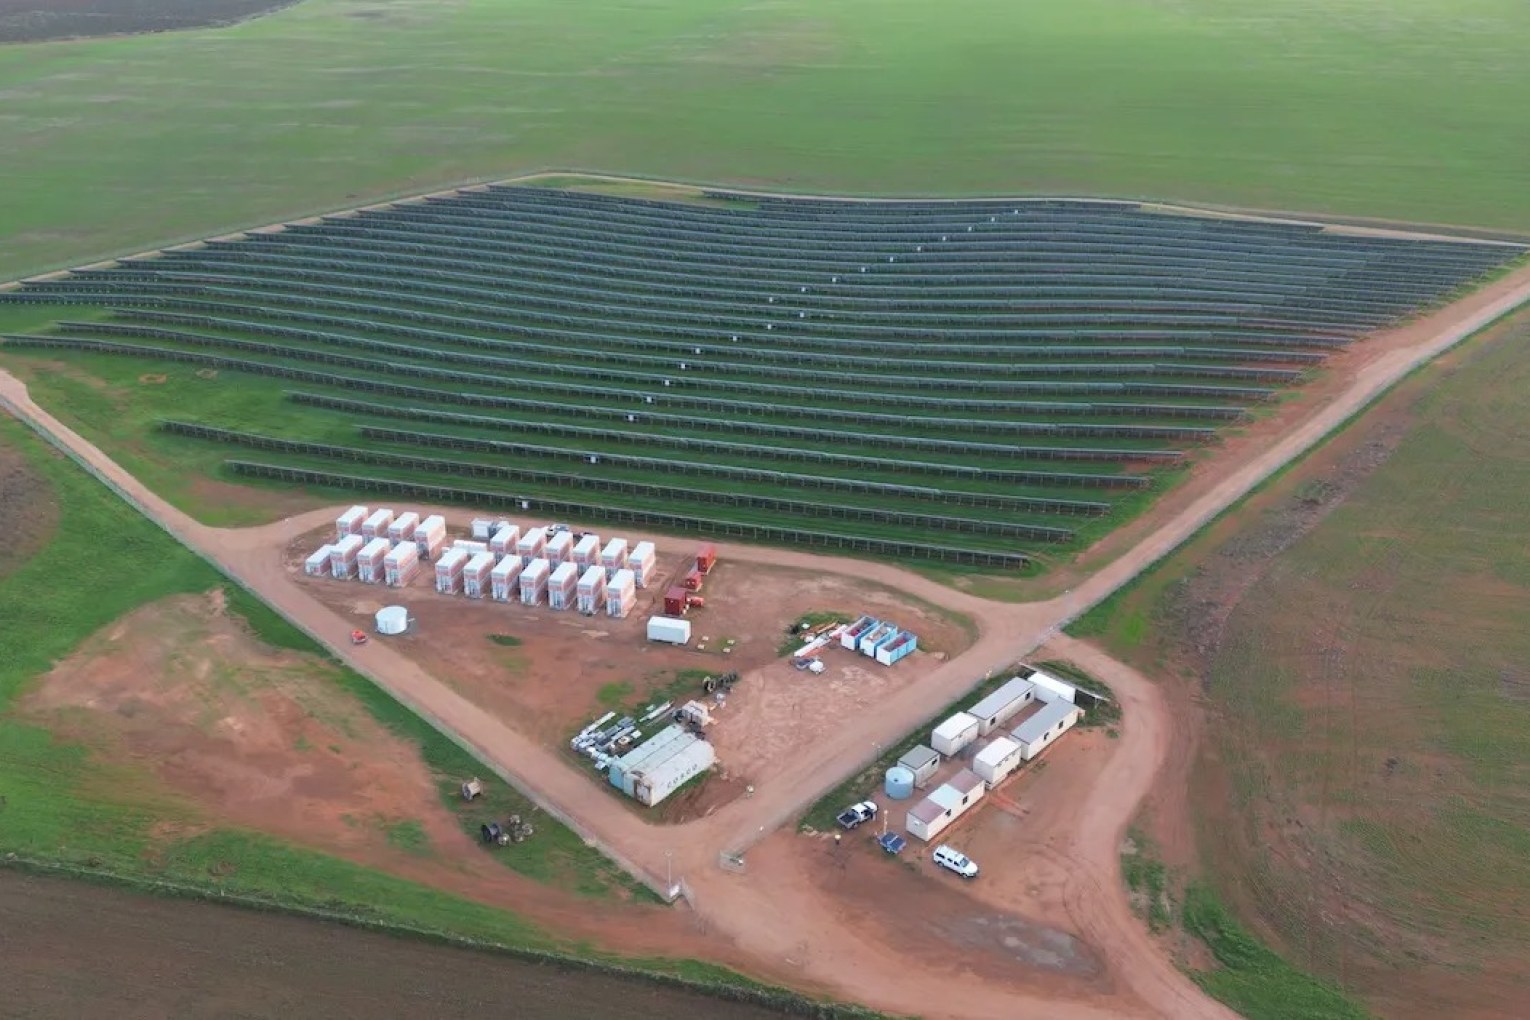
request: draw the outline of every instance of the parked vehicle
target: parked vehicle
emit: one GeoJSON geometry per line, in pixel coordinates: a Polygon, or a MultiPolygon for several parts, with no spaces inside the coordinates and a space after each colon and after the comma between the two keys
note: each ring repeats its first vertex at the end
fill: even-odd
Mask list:
{"type": "Polygon", "coordinates": [[[864,801],[851,806],[837,816],[836,820],[841,827],[850,830],[854,829],[877,816],[878,809],[876,803],[869,801],[864,801]]]}
{"type": "Polygon", "coordinates": [[[891,855],[899,854],[907,845],[906,839],[901,835],[889,832],[882,835],[877,841],[885,852],[891,855]]]}
{"type": "Polygon", "coordinates": [[[947,845],[941,845],[934,850],[932,858],[937,865],[953,872],[964,878],[975,878],[979,872],[978,865],[965,855],[947,845]]]}
{"type": "Polygon", "coordinates": [[[364,644],[368,642],[368,637],[362,630],[353,630],[350,635],[352,645],[359,645],[364,644]]]}

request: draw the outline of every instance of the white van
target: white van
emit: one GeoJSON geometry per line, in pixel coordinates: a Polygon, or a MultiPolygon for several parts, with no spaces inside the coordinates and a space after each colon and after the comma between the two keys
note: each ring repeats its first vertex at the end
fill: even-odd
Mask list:
{"type": "Polygon", "coordinates": [[[953,872],[964,878],[975,878],[979,872],[978,866],[965,855],[947,845],[941,845],[934,850],[932,858],[937,865],[953,872]]]}

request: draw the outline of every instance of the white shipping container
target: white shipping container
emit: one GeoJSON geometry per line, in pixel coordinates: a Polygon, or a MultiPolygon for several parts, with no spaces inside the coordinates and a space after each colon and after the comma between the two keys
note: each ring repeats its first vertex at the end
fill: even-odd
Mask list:
{"type": "Polygon", "coordinates": [[[476,518],[471,521],[471,535],[474,540],[487,542],[492,536],[495,524],[492,519],[476,518]]]}
{"type": "Polygon", "coordinates": [[[523,566],[517,556],[507,555],[494,567],[490,574],[491,586],[491,598],[497,601],[509,602],[518,590],[518,579],[523,566]]]}
{"type": "Polygon", "coordinates": [[[391,542],[396,545],[405,542],[413,542],[415,537],[415,530],[421,520],[418,513],[411,511],[395,517],[393,521],[388,527],[388,536],[391,542]]]}
{"type": "Polygon", "coordinates": [[[573,536],[571,532],[564,531],[553,535],[547,541],[544,555],[555,567],[566,562],[572,562],[573,536]]]}
{"type": "Polygon", "coordinates": [[[420,569],[420,559],[417,546],[411,541],[405,541],[391,549],[386,556],[384,562],[385,583],[393,587],[402,587],[410,583],[420,569]]]}
{"type": "Polygon", "coordinates": [[[592,616],[604,609],[606,588],[606,578],[604,568],[597,565],[590,565],[579,578],[576,593],[577,611],[592,616]]]}
{"type": "Polygon", "coordinates": [[[491,537],[489,544],[490,551],[500,556],[513,555],[520,537],[520,528],[512,524],[504,524],[497,529],[491,537]]]}
{"type": "Polygon", "coordinates": [[[547,596],[550,608],[557,610],[569,609],[574,607],[578,578],[577,569],[571,561],[556,565],[548,579],[547,596]]]}
{"type": "Polygon", "coordinates": [[[579,569],[586,570],[590,567],[601,563],[601,548],[599,535],[593,533],[587,533],[574,544],[572,556],[573,561],[579,569]]]}
{"type": "Polygon", "coordinates": [[[453,549],[444,553],[435,565],[435,584],[437,591],[443,594],[452,594],[460,591],[462,586],[463,571],[470,554],[463,550],[453,549]]]}
{"type": "Polygon", "coordinates": [[[493,554],[486,551],[473,554],[465,566],[463,573],[464,593],[471,598],[486,598],[491,592],[490,574],[495,565],[495,558],[493,554]]]}
{"type": "Polygon", "coordinates": [[[364,544],[362,537],[358,534],[350,534],[339,541],[331,548],[331,573],[335,578],[348,579],[354,575],[357,557],[364,544]]]}
{"type": "Polygon", "coordinates": [[[357,569],[359,578],[363,583],[380,584],[385,580],[384,560],[392,548],[385,535],[376,537],[367,542],[357,556],[357,569]]]}
{"type": "Polygon", "coordinates": [[[636,587],[641,588],[646,588],[656,572],[657,566],[656,550],[652,542],[645,541],[637,544],[627,559],[627,567],[634,572],[636,587]]]}
{"type": "Polygon", "coordinates": [[[620,538],[612,538],[606,544],[601,554],[601,564],[612,574],[627,569],[628,547],[626,539],[620,538]]]}
{"type": "Polygon", "coordinates": [[[361,533],[364,538],[370,540],[380,537],[386,537],[394,516],[392,509],[388,508],[379,508],[364,520],[361,533]]]}
{"type": "Polygon", "coordinates": [[[546,559],[536,558],[526,565],[519,578],[520,599],[523,604],[536,605],[542,600],[546,592],[551,566],[546,559]]]}
{"type": "Polygon", "coordinates": [[[524,564],[530,566],[533,560],[544,558],[543,553],[547,543],[546,529],[539,527],[535,527],[526,531],[516,543],[516,552],[524,564]]]}
{"type": "Polygon", "coordinates": [[[368,513],[368,507],[358,505],[352,507],[337,518],[336,523],[336,542],[341,541],[349,535],[360,534],[363,523],[368,513]]]}
{"type": "Polygon", "coordinates": [[[325,544],[306,558],[304,566],[305,573],[310,576],[326,576],[330,573],[331,565],[331,555],[333,547],[331,544],[325,544]]]}
{"type": "Polygon", "coordinates": [[[433,515],[424,519],[416,528],[414,538],[422,558],[432,560],[438,555],[447,538],[446,523],[441,515],[433,515]]]}
{"type": "Polygon", "coordinates": [[[659,616],[649,618],[647,625],[647,636],[649,640],[679,645],[685,645],[689,643],[691,635],[691,625],[689,620],[659,616]]]}

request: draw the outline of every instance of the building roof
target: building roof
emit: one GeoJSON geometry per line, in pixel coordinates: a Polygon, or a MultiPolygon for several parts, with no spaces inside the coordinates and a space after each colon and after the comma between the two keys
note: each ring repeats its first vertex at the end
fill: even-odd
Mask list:
{"type": "Polygon", "coordinates": [[[997,764],[1020,750],[1020,745],[1014,740],[1008,737],[1000,736],[988,743],[975,757],[975,762],[987,764],[997,764]]]}
{"type": "Polygon", "coordinates": [[[1058,723],[1079,711],[1071,702],[1057,700],[1045,704],[1016,727],[1012,732],[1016,740],[1024,744],[1030,744],[1041,738],[1058,723]]]}
{"type": "Polygon", "coordinates": [[[1072,703],[1076,701],[1075,695],[1078,689],[1072,684],[1038,670],[1029,678],[1038,688],[1037,697],[1045,701],[1062,700],[1072,703]]]}
{"type": "Polygon", "coordinates": [[[959,712],[938,725],[934,731],[935,736],[956,736],[977,725],[978,721],[975,717],[965,712],[959,712]]]}
{"type": "Polygon", "coordinates": [[[948,783],[938,787],[929,794],[927,801],[939,806],[942,811],[954,809],[960,806],[963,796],[962,792],[948,783]]]}
{"type": "Polygon", "coordinates": [[[954,790],[960,795],[965,796],[977,790],[986,789],[986,782],[975,773],[967,769],[962,769],[948,780],[946,787],[954,790]]]}
{"type": "Polygon", "coordinates": [[[897,764],[916,770],[927,765],[931,762],[939,760],[939,753],[927,746],[922,744],[914,747],[899,758],[897,764]]]}
{"type": "Polygon", "coordinates": [[[1014,677],[967,710],[969,714],[982,719],[994,717],[1014,702],[1019,700],[1035,686],[1031,681],[1020,677],[1014,677]]]}
{"type": "MultiPolygon", "coordinates": [[[[936,820],[946,813],[947,808],[937,801],[932,794],[909,809],[909,816],[927,824],[936,820]]],[[[945,786],[940,789],[949,789],[945,786]]]]}

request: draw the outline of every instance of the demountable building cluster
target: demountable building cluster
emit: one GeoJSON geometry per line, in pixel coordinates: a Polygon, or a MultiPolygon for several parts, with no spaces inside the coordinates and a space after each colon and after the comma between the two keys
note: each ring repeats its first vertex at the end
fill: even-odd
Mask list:
{"type": "Polygon", "coordinates": [[[339,516],[336,521],[336,542],[342,541],[350,535],[361,535],[362,526],[368,514],[368,507],[358,505],[350,508],[339,516]]]}
{"type": "Polygon", "coordinates": [[[578,579],[577,569],[570,560],[558,564],[551,572],[547,585],[547,599],[550,608],[555,611],[574,608],[578,579]]]}
{"type": "Polygon", "coordinates": [[[394,517],[392,509],[388,508],[379,508],[364,519],[361,531],[362,537],[370,541],[379,537],[386,538],[394,517]]]}
{"type": "Polygon", "coordinates": [[[420,563],[418,548],[412,541],[404,541],[390,549],[384,560],[385,583],[392,587],[402,587],[407,585],[419,571],[420,563]]]}
{"type": "Polygon", "coordinates": [[[495,556],[488,551],[474,552],[463,567],[463,589],[468,598],[481,599],[487,597],[491,591],[490,575],[495,565],[495,556]]]}
{"type": "Polygon", "coordinates": [[[391,546],[385,534],[368,540],[358,553],[356,562],[358,577],[362,583],[379,584],[385,580],[384,560],[391,550],[391,546]]]}
{"type": "Polygon", "coordinates": [[[636,605],[636,588],[634,575],[630,570],[623,568],[613,573],[606,589],[606,612],[609,617],[625,618],[636,605]]]}
{"type": "Polygon", "coordinates": [[[715,753],[709,743],[681,726],[671,725],[630,752],[610,762],[608,769],[608,781],[615,787],[647,806],[658,804],[687,781],[710,768],[715,761],[715,753]]]}
{"type": "Polygon", "coordinates": [[[515,598],[518,591],[518,579],[523,568],[518,556],[512,554],[504,557],[490,572],[491,598],[496,601],[507,602],[515,598]]]}
{"type": "MultiPolygon", "coordinates": [[[[584,569],[578,579],[576,591],[577,612],[587,615],[594,615],[605,610],[606,578],[604,568],[593,564],[584,569]]],[[[578,566],[576,562],[573,566],[578,570],[578,566]]]]}
{"type": "Polygon", "coordinates": [[[331,575],[338,579],[349,579],[355,575],[358,555],[365,543],[360,534],[349,534],[335,543],[331,550],[331,575]]]}
{"type": "Polygon", "coordinates": [[[455,548],[445,552],[435,563],[435,587],[440,594],[454,594],[461,591],[463,586],[463,573],[470,554],[465,550],[455,548]]]}
{"type": "Polygon", "coordinates": [[[519,576],[521,604],[530,606],[539,604],[547,593],[551,567],[546,559],[534,558],[525,567],[519,576]]]}

